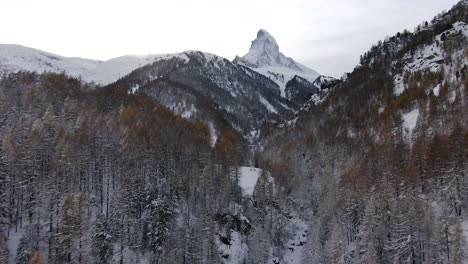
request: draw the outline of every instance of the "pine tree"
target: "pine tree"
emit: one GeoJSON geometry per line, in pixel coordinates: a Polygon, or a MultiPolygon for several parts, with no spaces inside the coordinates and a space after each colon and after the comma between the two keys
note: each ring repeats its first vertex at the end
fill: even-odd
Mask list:
{"type": "Polygon", "coordinates": [[[384,216],[382,214],[381,205],[379,205],[374,196],[371,194],[365,209],[363,220],[359,234],[359,251],[363,254],[362,258],[365,263],[379,263],[378,255],[383,249],[383,245],[380,244],[383,231],[384,233],[383,220],[384,216]]]}
{"type": "Polygon", "coordinates": [[[19,244],[18,245],[16,257],[15,262],[17,264],[27,264],[32,257],[34,253],[34,252],[38,249],[34,248],[33,242],[32,244],[29,237],[23,236],[20,240],[19,244]]]}
{"type": "Polygon", "coordinates": [[[92,251],[95,261],[95,263],[102,264],[112,263],[113,251],[112,236],[110,230],[109,224],[107,218],[103,214],[99,214],[96,220],[94,229],[94,233],[92,237],[92,251]]]}
{"type": "Polygon", "coordinates": [[[88,206],[88,199],[84,193],[80,193],[77,195],[76,208],[76,212],[77,212],[76,216],[77,224],[75,240],[78,240],[77,257],[77,263],[84,263],[84,257],[86,256],[84,247],[85,249],[87,242],[85,233],[88,229],[89,221],[87,212],[88,206]]]}
{"type": "Polygon", "coordinates": [[[451,264],[461,264],[466,263],[467,259],[468,261],[468,256],[465,256],[464,251],[466,241],[463,235],[463,231],[461,223],[459,219],[457,218],[453,218],[451,243],[451,245],[452,243],[450,257],[451,255],[451,264]]]}
{"type": "Polygon", "coordinates": [[[176,214],[176,203],[170,193],[158,193],[156,188],[152,187],[149,191],[147,202],[145,209],[147,213],[145,217],[145,221],[147,232],[146,232],[148,239],[147,245],[153,254],[153,263],[159,263],[160,257],[163,252],[163,245],[169,233],[169,229],[172,224],[171,222],[176,214]]]}
{"type": "Polygon", "coordinates": [[[446,180],[447,184],[443,189],[441,194],[445,200],[450,206],[454,215],[462,216],[462,211],[465,206],[466,197],[468,192],[467,177],[465,174],[465,165],[466,161],[464,160],[465,150],[461,124],[457,123],[450,137],[450,167],[454,169],[447,175],[446,180]]]}
{"type": "Polygon", "coordinates": [[[327,242],[326,249],[326,254],[328,257],[330,263],[344,264],[345,262],[346,250],[346,243],[343,239],[343,236],[340,228],[336,225],[334,229],[332,231],[330,238],[327,242]]]}
{"type": "Polygon", "coordinates": [[[201,264],[202,262],[200,254],[200,250],[199,246],[200,246],[199,238],[196,233],[193,227],[189,227],[189,229],[185,232],[187,232],[185,257],[185,263],[189,264],[201,264]]]}
{"type": "Polygon", "coordinates": [[[441,214],[439,218],[439,223],[438,234],[439,238],[438,242],[440,249],[440,260],[449,263],[451,262],[451,257],[452,245],[451,247],[452,241],[452,229],[451,224],[452,220],[449,214],[449,211],[446,205],[442,206],[441,214]]]}

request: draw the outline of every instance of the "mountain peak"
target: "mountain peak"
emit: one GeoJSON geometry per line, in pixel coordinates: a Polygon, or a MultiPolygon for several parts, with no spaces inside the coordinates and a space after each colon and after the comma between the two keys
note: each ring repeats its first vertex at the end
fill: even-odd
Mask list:
{"type": "Polygon", "coordinates": [[[298,63],[290,57],[286,57],[283,53],[280,52],[279,47],[274,37],[268,32],[264,29],[260,29],[257,34],[256,39],[252,41],[252,43],[248,53],[241,58],[237,57],[234,62],[239,62],[245,65],[253,68],[272,67],[280,67],[295,71],[300,73],[303,72],[313,72],[313,75],[318,76],[316,72],[298,63]]]}
{"type": "Polygon", "coordinates": [[[259,29],[256,39],[252,41],[252,43],[248,53],[243,57],[246,60],[250,63],[255,65],[259,67],[277,65],[281,63],[281,55],[282,55],[279,51],[279,47],[276,41],[273,36],[263,29],[259,29]]]}
{"type": "Polygon", "coordinates": [[[311,83],[320,75],[317,72],[297,62],[291,58],[286,56],[280,52],[279,47],[274,37],[264,29],[260,29],[257,34],[256,39],[252,41],[252,43],[248,53],[242,57],[236,56],[233,62],[250,68],[268,77],[277,83],[280,88],[282,97],[286,97],[285,89],[288,82],[297,75],[305,79],[311,83]]]}
{"type": "Polygon", "coordinates": [[[270,45],[275,46],[278,51],[279,51],[279,48],[273,36],[265,30],[264,29],[260,29],[257,34],[257,38],[252,42],[251,50],[254,45],[254,44],[259,45],[270,45]]]}

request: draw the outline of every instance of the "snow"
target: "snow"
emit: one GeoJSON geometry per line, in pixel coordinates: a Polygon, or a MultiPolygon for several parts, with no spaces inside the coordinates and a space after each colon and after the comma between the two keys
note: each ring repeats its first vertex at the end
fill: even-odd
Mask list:
{"type": "Polygon", "coordinates": [[[286,97],[285,88],[286,90],[286,84],[297,75],[303,78],[312,83],[317,79],[319,75],[316,72],[302,71],[295,70],[287,67],[281,66],[265,66],[267,67],[253,68],[251,69],[269,78],[273,81],[279,86],[281,93],[281,97],[286,97]]]}
{"type": "Polygon", "coordinates": [[[419,115],[419,110],[420,109],[416,108],[411,111],[407,113],[402,115],[403,121],[403,129],[404,127],[406,131],[407,130],[409,138],[411,138],[412,131],[413,131],[416,126],[418,117],[419,115]]]}
{"type": "Polygon", "coordinates": [[[21,239],[23,235],[24,229],[18,229],[17,233],[16,231],[15,233],[15,226],[13,226],[10,228],[8,240],[9,260],[10,263],[14,263],[15,257],[16,259],[17,250],[21,239]]]}
{"type": "Polygon", "coordinates": [[[287,250],[284,255],[282,263],[289,264],[293,264],[302,263],[303,257],[304,246],[307,239],[307,235],[308,225],[304,221],[299,218],[294,217],[290,222],[289,227],[292,231],[292,237],[286,244],[287,250]]]}
{"type": "Polygon", "coordinates": [[[439,96],[440,89],[441,85],[439,84],[432,90],[433,92],[433,93],[435,96],[439,96]]]}
{"type": "Polygon", "coordinates": [[[222,256],[226,256],[226,258],[222,257],[222,263],[227,264],[235,264],[244,263],[248,254],[248,246],[242,240],[241,234],[235,231],[231,230],[231,245],[229,246],[223,243],[217,239],[216,244],[217,242],[218,249],[221,255],[222,256]]]}
{"type": "Polygon", "coordinates": [[[460,21],[453,24],[453,29],[451,30],[456,31],[453,33],[456,33],[460,31],[462,31],[462,34],[466,37],[468,37],[468,25],[465,23],[460,21]]]}
{"type": "Polygon", "coordinates": [[[279,51],[279,47],[272,35],[265,30],[261,29],[257,34],[257,38],[253,41],[248,53],[241,58],[237,59],[237,63],[245,66],[273,80],[280,88],[282,97],[286,97],[285,90],[287,82],[296,76],[296,75],[302,77],[312,83],[319,77],[319,74],[315,71],[297,62],[291,58],[287,57],[279,51]]]}
{"type": "MultiPolygon", "coordinates": [[[[438,46],[436,42],[418,49],[412,56],[410,52],[406,53],[403,59],[407,61],[407,63],[404,67],[404,71],[414,72],[428,69],[433,72],[439,71],[443,62],[445,58],[443,49],[442,49],[440,44],[438,46]]],[[[461,31],[466,38],[468,35],[468,25],[463,22],[455,22],[452,28],[436,36],[435,39],[440,43],[442,34],[444,34],[448,37],[453,34],[457,34],[461,31]]]]}
{"type": "Polygon", "coordinates": [[[317,77],[313,82],[314,85],[320,89],[322,89],[322,86],[325,84],[327,84],[336,80],[334,77],[321,75],[322,76],[317,77]]]}
{"type": "Polygon", "coordinates": [[[166,106],[174,112],[174,114],[180,115],[183,117],[188,119],[192,117],[197,113],[197,109],[196,108],[193,104],[189,103],[185,100],[180,100],[182,101],[179,101],[168,105],[166,106]]]}
{"type": "MultiPolygon", "coordinates": [[[[251,144],[255,143],[253,142],[258,142],[258,141],[260,137],[260,130],[258,129],[254,129],[250,131],[246,136],[247,141],[251,144]]],[[[252,148],[255,145],[251,145],[252,148]]]]}
{"type": "Polygon", "coordinates": [[[394,94],[397,96],[404,92],[405,88],[403,77],[399,74],[397,74],[394,78],[394,94]]]}
{"type": "Polygon", "coordinates": [[[139,85],[137,84],[131,88],[131,94],[135,94],[139,89],[139,85]]]}
{"type": "Polygon", "coordinates": [[[189,119],[195,116],[197,112],[197,109],[196,109],[194,104],[190,104],[188,108],[186,105],[186,102],[184,101],[183,100],[182,104],[178,105],[178,109],[177,110],[174,108],[175,109],[174,112],[181,115],[183,117],[189,119]]]}
{"type": "Polygon", "coordinates": [[[35,49],[18,45],[0,44],[0,75],[12,72],[25,71],[32,71],[40,73],[45,72],[53,72],[57,73],[64,72],[68,75],[78,78],[82,78],[84,81],[93,82],[104,85],[117,81],[118,79],[127,75],[134,70],[148,64],[161,60],[173,58],[178,58],[186,63],[190,60],[185,53],[163,54],[157,55],[153,54],[145,55],[127,55],[104,61],[69,57],[65,57],[35,49]]]}
{"type": "Polygon", "coordinates": [[[268,111],[273,113],[277,113],[277,110],[264,98],[260,96],[260,99],[259,99],[262,104],[266,107],[268,111]]]}
{"type": "Polygon", "coordinates": [[[410,53],[407,53],[404,58],[409,61],[414,60],[408,63],[404,68],[404,71],[414,72],[423,70],[428,69],[433,72],[439,71],[440,67],[442,61],[443,63],[444,57],[443,52],[441,48],[434,43],[433,44],[424,46],[423,48],[419,49],[415,52],[413,58],[410,53]]]}
{"type": "Polygon", "coordinates": [[[255,185],[262,171],[261,169],[252,167],[239,167],[240,178],[239,179],[239,187],[240,185],[242,191],[245,196],[252,196],[253,194],[255,185]]]}
{"type": "Polygon", "coordinates": [[[16,72],[21,70],[34,71],[41,73],[45,71],[58,72],[66,71],[67,72],[74,76],[86,76],[92,73],[90,70],[95,68],[102,62],[94,60],[89,60],[77,58],[68,58],[42,51],[17,45],[2,44],[0,47],[0,74],[12,72],[16,72]]]}
{"type": "Polygon", "coordinates": [[[215,128],[213,123],[209,121],[208,126],[210,130],[211,141],[211,145],[213,148],[216,144],[217,140],[218,137],[217,132],[215,128]]]}

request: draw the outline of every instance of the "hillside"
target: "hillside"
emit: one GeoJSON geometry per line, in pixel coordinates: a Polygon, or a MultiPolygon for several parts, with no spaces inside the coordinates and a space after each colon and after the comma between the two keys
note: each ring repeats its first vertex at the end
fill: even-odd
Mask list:
{"type": "Polygon", "coordinates": [[[282,183],[285,193],[297,202],[312,230],[307,243],[307,259],[312,263],[464,263],[466,244],[467,206],[468,183],[466,169],[468,139],[467,92],[468,83],[467,50],[468,1],[461,1],[452,9],[419,26],[415,32],[404,31],[379,43],[361,57],[361,65],[335,85],[324,100],[312,100],[298,112],[294,120],[268,130],[269,136],[265,138],[265,148],[259,159],[262,167],[271,171],[277,181],[282,183]]]}

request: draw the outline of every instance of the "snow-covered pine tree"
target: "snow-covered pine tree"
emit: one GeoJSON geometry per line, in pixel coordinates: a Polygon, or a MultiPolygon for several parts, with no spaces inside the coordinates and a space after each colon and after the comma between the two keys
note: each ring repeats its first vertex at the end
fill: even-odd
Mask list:
{"type": "Polygon", "coordinates": [[[186,264],[200,264],[202,263],[199,237],[197,237],[197,234],[193,227],[189,227],[187,231],[186,232],[186,248],[185,253],[184,260],[186,264]]]}
{"type": "Polygon", "coordinates": [[[31,239],[27,236],[23,236],[20,240],[18,246],[15,261],[16,264],[27,264],[32,257],[35,251],[38,249],[34,247],[36,243],[32,243],[31,239]]]}
{"type": "Polygon", "coordinates": [[[99,264],[103,264],[112,263],[113,251],[112,236],[110,230],[108,219],[101,213],[97,215],[92,238],[92,253],[94,257],[95,263],[99,264]]]}
{"type": "Polygon", "coordinates": [[[147,246],[153,254],[153,263],[159,263],[161,254],[163,253],[163,245],[169,233],[169,228],[172,224],[172,221],[176,214],[177,204],[174,197],[168,192],[159,193],[156,186],[150,186],[148,192],[147,199],[145,208],[144,221],[147,231],[146,230],[147,242],[147,246]]]}
{"type": "Polygon", "coordinates": [[[466,256],[464,251],[466,247],[466,239],[463,234],[463,230],[461,222],[459,218],[453,218],[452,229],[451,244],[451,263],[449,264],[461,264],[466,263],[467,260],[468,262],[468,256],[466,256]]]}

